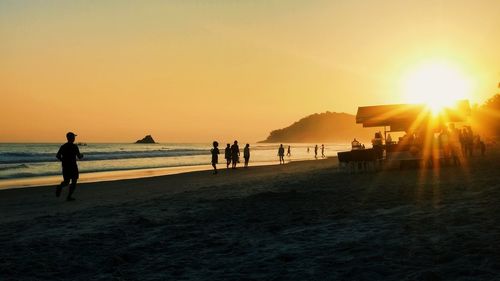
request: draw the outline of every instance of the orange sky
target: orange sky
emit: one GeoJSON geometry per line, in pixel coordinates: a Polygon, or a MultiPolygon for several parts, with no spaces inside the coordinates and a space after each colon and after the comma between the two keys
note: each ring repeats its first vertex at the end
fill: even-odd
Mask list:
{"type": "Polygon", "coordinates": [[[475,83],[470,96],[472,102],[481,103],[497,92],[497,85],[500,79],[500,16],[500,1],[345,1],[31,1],[0,1],[0,142],[62,142],[67,130],[78,132],[80,141],[95,142],[131,142],[151,133],[159,142],[209,142],[214,139],[225,141],[234,139],[251,142],[264,139],[271,130],[286,126],[309,114],[327,111],[355,113],[357,106],[405,102],[401,89],[401,76],[423,61],[436,59],[450,62],[475,83]]]}

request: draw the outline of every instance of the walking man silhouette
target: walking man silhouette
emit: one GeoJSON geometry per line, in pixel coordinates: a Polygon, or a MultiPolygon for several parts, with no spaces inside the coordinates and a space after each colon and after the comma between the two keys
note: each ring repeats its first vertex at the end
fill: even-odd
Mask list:
{"type": "Polygon", "coordinates": [[[55,157],[62,163],[62,168],[63,180],[60,185],[56,187],[56,196],[60,197],[61,192],[62,188],[70,184],[69,190],[66,201],[73,201],[75,200],[72,196],[76,188],[76,184],[79,177],[79,173],[76,158],[81,159],[84,157],[80,152],[78,146],[74,143],[76,135],[71,132],[66,133],[67,143],[63,144],[60,148],[55,157]]]}
{"type": "Polygon", "coordinates": [[[232,146],[231,147],[232,166],[232,169],[236,169],[236,166],[238,162],[239,164],[239,159],[240,153],[238,143],[239,142],[235,140],[232,146]]]}
{"type": "Polygon", "coordinates": [[[225,156],[227,167],[228,169],[231,162],[231,148],[229,143],[228,143],[226,148],[225,149],[225,156]]]}
{"type": "Polygon", "coordinates": [[[248,165],[250,157],[250,147],[248,143],[247,143],[245,147],[244,148],[244,161],[245,159],[244,167],[247,168],[248,168],[248,165]]]}
{"type": "Polygon", "coordinates": [[[284,158],[285,150],[282,143],[281,145],[280,143],[280,146],[278,150],[278,153],[280,164],[285,164],[284,158]]]}

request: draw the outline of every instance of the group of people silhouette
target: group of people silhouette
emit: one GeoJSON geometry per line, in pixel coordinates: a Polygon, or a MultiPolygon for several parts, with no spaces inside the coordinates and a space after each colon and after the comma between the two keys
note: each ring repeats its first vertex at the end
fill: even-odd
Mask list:
{"type": "Polygon", "coordinates": [[[466,157],[472,157],[474,149],[480,150],[482,156],[484,155],[486,146],[484,142],[481,139],[479,135],[474,135],[472,130],[470,126],[464,126],[462,129],[456,128],[453,123],[441,131],[438,137],[439,144],[442,148],[444,153],[446,157],[452,157],[454,165],[460,165],[460,159],[464,159],[466,157]]]}
{"type": "MultiPolygon", "coordinates": [[[[284,149],[283,144],[280,144],[280,146],[278,150],[278,154],[280,162],[280,164],[285,164],[284,157],[284,149]]],[[[325,147],[323,143],[321,146],[321,158],[325,158],[326,157],[325,152],[325,147]]],[[[317,144],[316,144],[314,148],[315,158],[316,160],[318,157],[318,152],[320,148],[317,144]]],[[[291,155],[291,147],[289,144],[287,151],[287,156],[290,157],[291,155]]],[[[310,153],[310,149],[311,148],[307,147],[307,153],[310,153]]]]}
{"type": "MultiPolygon", "coordinates": [[[[460,165],[463,160],[467,157],[472,157],[475,149],[479,151],[481,155],[485,154],[486,147],[485,143],[478,134],[474,134],[470,126],[464,126],[461,128],[456,128],[454,122],[442,127],[438,133],[434,132],[429,133],[425,130],[417,130],[413,132],[409,132],[399,138],[398,142],[393,141],[391,134],[386,135],[384,147],[384,138],[380,131],[375,133],[375,137],[372,140],[372,147],[384,149],[389,152],[396,150],[403,151],[408,151],[414,155],[417,155],[425,150],[428,156],[437,151],[445,164],[451,162],[456,166],[460,165]]],[[[366,149],[364,145],[355,138],[352,142],[352,150],[359,150],[366,149]]]]}
{"type": "MultiPolygon", "coordinates": [[[[71,201],[75,200],[72,196],[75,190],[79,175],[77,159],[83,159],[83,154],[81,154],[78,147],[75,143],[76,134],[69,132],[66,134],[67,142],[61,146],[56,155],[56,157],[62,164],[63,180],[56,188],[55,196],[60,197],[63,188],[69,185],[69,191],[66,200],[71,201]]],[[[237,165],[240,161],[240,150],[237,139],[231,146],[228,142],[224,152],[227,169],[231,165],[231,169],[236,169],[237,165]]],[[[219,143],[214,141],[211,151],[212,159],[211,163],[214,170],[214,174],[218,173],[217,169],[218,159],[220,152],[218,147],[219,143]]],[[[250,146],[247,142],[243,150],[244,166],[246,169],[249,165],[250,155],[250,146]]],[[[285,148],[281,143],[278,150],[278,153],[280,164],[285,164],[284,155],[285,157],[285,148]]],[[[287,156],[291,157],[291,147],[289,144],[287,151],[287,156]]],[[[321,145],[321,149],[322,157],[325,158],[324,149],[324,145],[321,145]]],[[[315,159],[317,156],[319,147],[315,144],[315,159]]],[[[307,147],[307,151],[309,154],[309,147],[307,147]]]]}
{"type": "MultiPolygon", "coordinates": [[[[235,140],[232,146],[228,142],[224,152],[226,163],[226,167],[229,168],[230,164],[232,169],[236,169],[239,162],[240,164],[240,151],[237,139],[235,140]]],[[[218,160],[218,156],[220,153],[218,146],[219,145],[217,141],[213,141],[213,147],[211,150],[212,160],[211,164],[214,169],[214,174],[218,174],[217,168],[218,160]]],[[[247,168],[249,163],[250,155],[250,146],[247,142],[243,150],[244,163],[244,167],[247,168]]]]}
{"type": "MultiPolygon", "coordinates": [[[[325,158],[326,157],[324,151],[325,151],[325,147],[323,143],[321,146],[321,158],[325,158]]],[[[316,144],[314,148],[315,158],[316,160],[318,157],[318,152],[319,148],[317,144],[316,144]]],[[[307,151],[309,154],[309,148],[308,146],[307,151]]]]}
{"type": "MultiPolygon", "coordinates": [[[[237,139],[232,145],[228,143],[225,149],[224,154],[226,162],[226,168],[229,169],[230,164],[232,169],[236,169],[239,162],[240,155],[240,151],[237,139]]],[[[218,162],[218,158],[220,151],[218,147],[219,145],[218,141],[214,141],[213,146],[211,150],[212,159],[211,164],[214,170],[213,173],[216,174],[218,173],[217,166],[218,162]]],[[[250,157],[250,145],[247,143],[243,149],[244,167],[248,168],[250,157]]],[[[285,164],[285,147],[281,143],[278,149],[278,155],[280,164],[285,164]]],[[[326,157],[324,153],[325,149],[324,144],[321,144],[321,157],[324,158],[326,157]]],[[[292,146],[288,145],[286,156],[291,157],[291,147],[292,146]]],[[[315,158],[318,159],[318,154],[319,146],[315,144],[315,158]]],[[[307,150],[308,154],[310,150],[308,146],[307,150]]]]}

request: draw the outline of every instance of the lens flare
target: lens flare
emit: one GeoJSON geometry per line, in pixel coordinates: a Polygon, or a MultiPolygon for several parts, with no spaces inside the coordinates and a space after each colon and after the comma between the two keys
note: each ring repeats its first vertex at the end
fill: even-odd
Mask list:
{"type": "Polygon", "coordinates": [[[428,62],[420,65],[405,76],[403,80],[403,90],[406,96],[406,100],[411,103],[425,103],[434,114],[439,113],[445,107],[453,105],[457,100],[469,98],[471,90],[470,80],[457,68],[449,64],[441,62],[428,62]]]}

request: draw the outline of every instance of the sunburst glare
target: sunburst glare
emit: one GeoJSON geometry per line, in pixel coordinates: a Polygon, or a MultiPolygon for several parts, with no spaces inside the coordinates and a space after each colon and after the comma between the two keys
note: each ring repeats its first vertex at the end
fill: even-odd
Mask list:
{"type": "Polygon", "coordinates": [[[408,102],[413,103],[422,103],[426,104],[434,114],[438,113],[445,107],[452,105],[458,100],[468,98],[471,93],[471,82],[469,78],[461,72],[459,68],[451,64],[437,61],[422,63],[403,77],[403,91],[408,102]]]}

